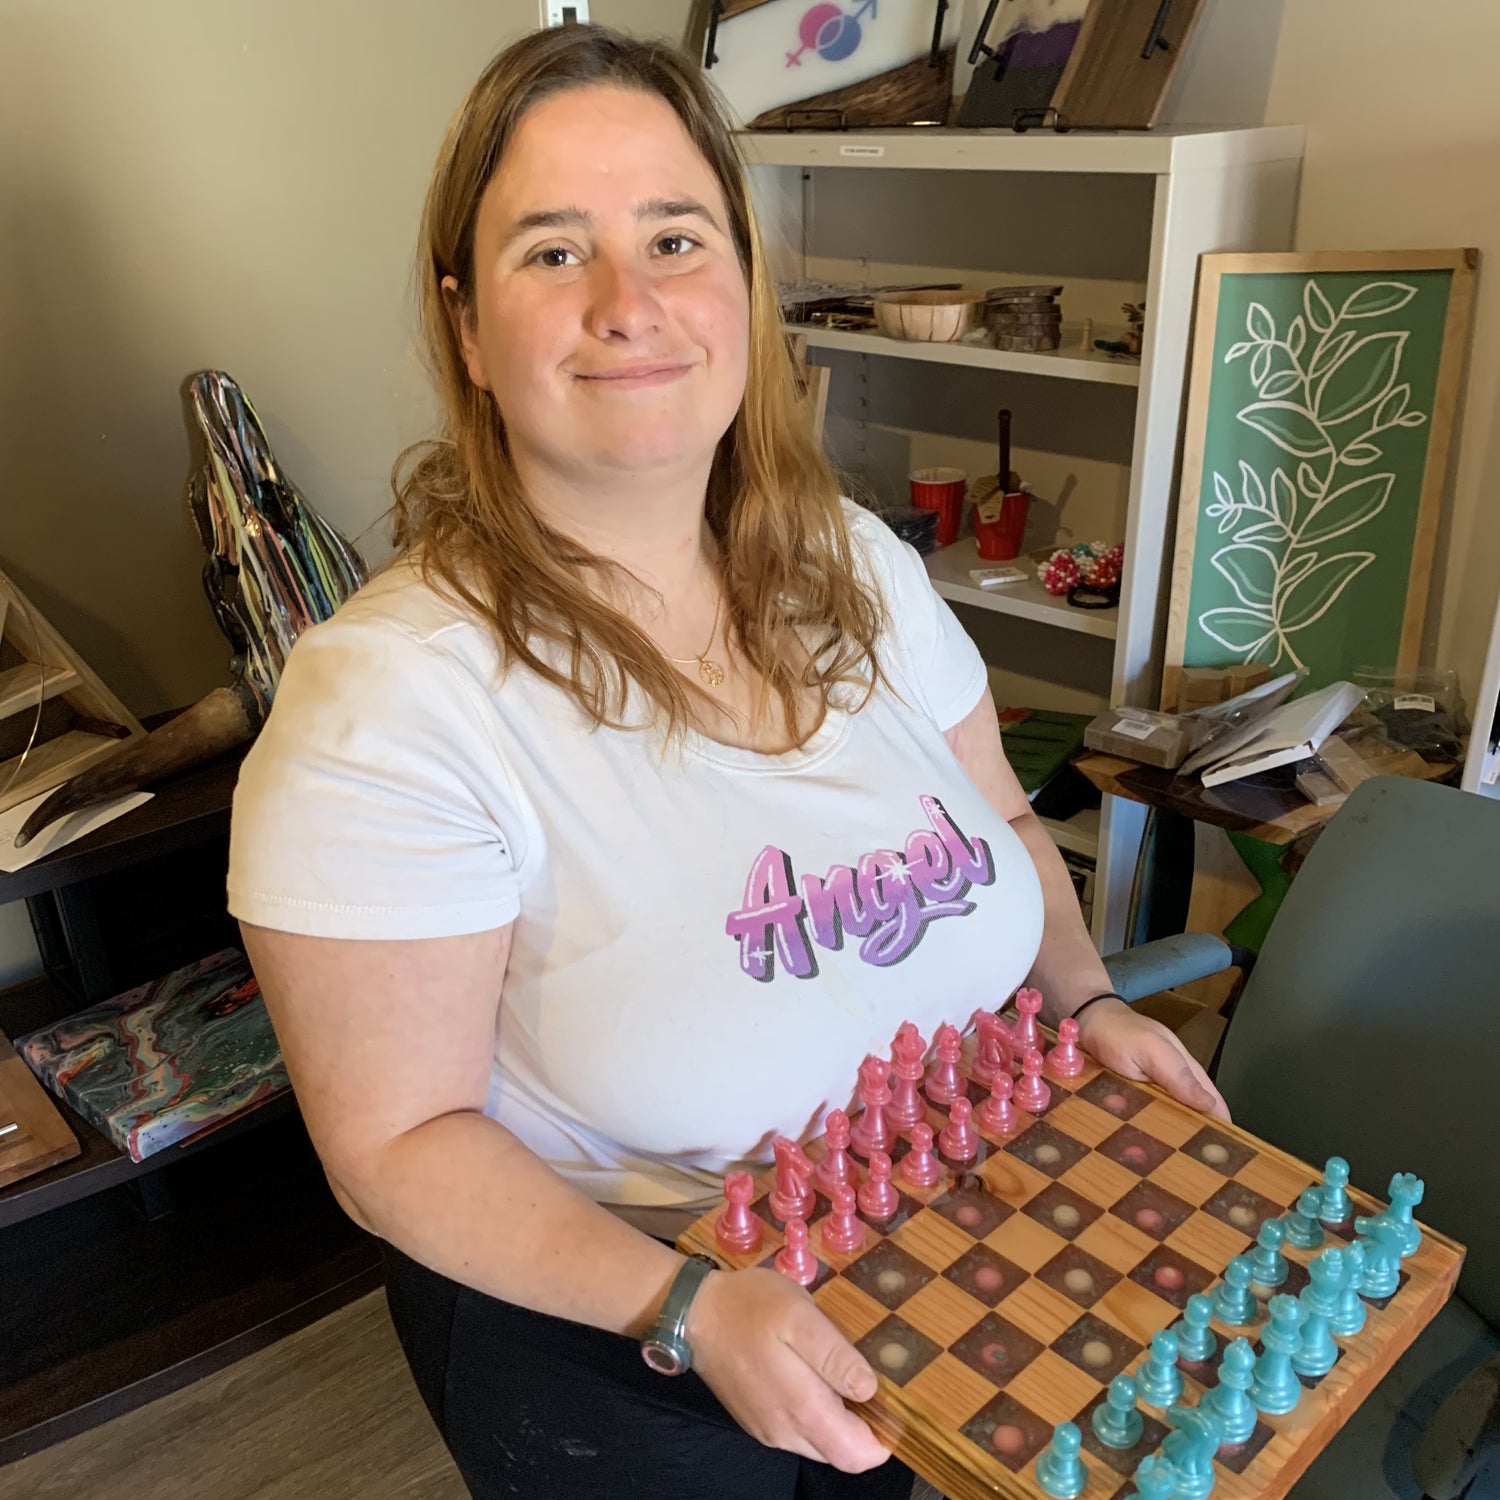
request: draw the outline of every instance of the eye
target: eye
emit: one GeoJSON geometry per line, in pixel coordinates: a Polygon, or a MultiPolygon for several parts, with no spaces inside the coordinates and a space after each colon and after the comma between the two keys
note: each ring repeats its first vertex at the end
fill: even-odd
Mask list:
{"type": "MultiPolygon", "coordinates": [[[[562,245],[554,245],[543,248],[529,258],[530,263],[538,263],[547,268],[558,269],[565,267],[573,253],[562,245]]],[[[574,257],[574,263],[578,263],[574,257]]]]}
{"type": "Polygon", "coordinates": [[[673,233],[663,236],[657,243],[658,249],[663,250],[668,257],[676,258],[686,254],[686,247],[698,247],[701,243],[693,237],[682,233],[673,233]]]}

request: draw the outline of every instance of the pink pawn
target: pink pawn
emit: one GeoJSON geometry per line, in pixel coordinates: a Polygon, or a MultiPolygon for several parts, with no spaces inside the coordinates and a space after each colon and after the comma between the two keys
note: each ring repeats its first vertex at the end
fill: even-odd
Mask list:
{"type": "Polygon", "coordinates": [[[814,1168],[814,1181],[818,1189],[830,1197],[834,1187],[846,1183],[851,1184],[857,1179],[854,1164],[847,1152],[851,1131],[849,1118],[843,1110],[834,1109],[825,1117],[825,1135],[826,1151],[814,1168]]]}
{"type": "Polygon", "coordinates": [[[901,1159],[899,1170],[904,1181],[914,1187],[930,1187],[939,1181],[942,1175],[942,1167],[933,1153],[933,1132],[931,1126],[924,1122],[913,1126],[909,1132],[911,1151],[901,1159]]]}
{"type": "Polygon", "coordinates": [[[773,1263],[774,1269],[805,1288],[816,1279],[818,1272],[818,1261],[808,1247],[808,1230],[806,1222],[799,1217],[787,1221],[785,1227],[785,1245],[776,1255],[773,1263]]]}
{"type": "Polygon", "coordinates": [[[1008,1073],[1002,1073],[995,1080],[990,1094],[977,1111],[975,1117],[981,1128],[995,1135],[1004,1135],[1016,1130],[1018,1118],[1012,1099],[1014,1081],[1008,1073]]]}
{"type": "Polygon", "coordinates": [[[1047,1052],[1045,1060],[1045,1070],[1049,1076],[1058,1079],[1074,1078],[1084,1070],[1085,1061],[1077,1046],[1079,1028],[1077,1021],[1070,1017],[1062,1020],[1058,1027],[1058,1043],[1047,1052]]]}
{"type": "Polygon", "coordinates": [[[868,1055],[860,1067],[858,1093],[864,1108],[851,1129],[851,1144],[856,1152],[867,1159],[873,1150],[889,1151],[895,1140],[895,1132],[887,1116],[891,1096],[890,1089],[891,1065],[883,1059],[868,1055]]]}
{"type": "Polygon", "coordinates": [[[937,1104],[949,1104],[966,1091],[958,1066],[962,1044],[960,1033],[953,1025],[945,1023],[937,1031],[935,1041],[937,1057],[927,1072],[926,1089],[928,1099],[937,1104]]]}
{"type": "Polygon", "coordinates": [[[967,1097],[954,1100],[950,1108],[949,1124],[938,1135],[938,1146],[943,1156],[954,1162],[968,1161],[977,1155],[979,1138],[972,1122],[972,1106],[967,1097]]]}
{"type": "Polygon", "coordinates": [[[924,1070],[922,1065],[928,1045],[913,1023],[907,1022],[900,1027],[892,1044],[893,1070],[893,1083],[891,1100],[886,1109],[886,1118],[897,1130],[906,1130],[924,1118],[926,1106],[919,1092],[924,1070]]]}
{"type": "Polygon", "coordinates": [[[759,1249],[763,1238],[762,1220],[751,1211],[749,1206],[754,1192],[754,1182],[749,1173],[742,1171],[728,1173],[724,1182],[724,1192],[728,1205],[715,1224],[715,1239],[722,1249],[737,1254],[746,1254],[759,1249]]]}
{"type": "Polygon", "coordinates": [[[890,1156],[882,1151],[874,1151],[869,1158],[869,1177],[859,1188],[856,1196],[859,1209],[868,1219],[879,1222],[895,1213],[900,1203],[899,1194],[892,1184],[892,1164],[890,1156]]]}
{"type": "Polygon", "coordinates": [[[1029,1050],[1040,1049],[1043,1044],[1038,1025],[1037,1018],[1042,1008],[1043,998],[1040,992],[1032,988],[1023,987],[1016,992],[1015,1003],[1019,1014],[1012,1031],[1014,1049],[1023,1056],[1029,1050]]]}
{"type": "Polygon", "coordinates": [[[769,1196],[769,1205],[774,1218],[784,1224],[795,1218],[806,1219],[812,1212],[817,1199],[810,1185],[812,1165],[798,1144],[785,1136],[776,1136],[772,1142],[776,1163],[776,1182],[769,1196]]]}
{"type": "Polygon", "coordinates": [[[975,1080],[988,1087],[1002,1071],[1008,1073],[1010,1065],[1010,1049],[1004,1025],[995,1013],[982,1008],[974,1012],[972,1019],[976,1032],[976,1050],[972,1070],[975,1080]]]}
{"type": "Polygon", "coordinates": [[[1034,1048],[1025,1053],[1022,1063],[1022,1079],[1014,1085],[1013,1098],[1016,1105],[1032,1114],[1042,1114],[1051,1100],[1050,1090],[1041,1077],[1044,1065],[1042,1054],[1034,1048]]]}
{"type": "Polygon", "coordinates": [[[837,1187],[832,1196],[832,1208],[821,1224],[822,1244],[827,1251],[838,1254],[851,1254],[862,1245],[866,1228],[856,1215],[857,1200],[855,1190],[847,1186],[837,1187]]]}

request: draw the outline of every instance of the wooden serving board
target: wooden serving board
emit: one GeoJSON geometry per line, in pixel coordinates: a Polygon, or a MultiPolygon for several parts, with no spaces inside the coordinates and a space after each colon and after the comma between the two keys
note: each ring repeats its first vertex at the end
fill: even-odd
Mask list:
{"type": "Polygon", "coordinates": [[[0,1136],[0,1188],[16,1181],[79,1155],[81,1148],[68,1125],[4,1033],[0,1031],[0,1128],[14,1121],[21,1129],[0,1136]]]}
{"type": "MultiPolygon", "coordinates": [[[[823,1198],[810,1222],[810,1246],[822,1264],[811,1296],[877,1370],[878,1394],[857,1410],[900,1458],[952,1500],[1043,1500],[1035,1460],[1059,1422],[1073,1420],[1084,1434],[1085,1500],[1125,1500],[1137,1462],[1167,1435],[1162,1412],[1142,1401],[1147,1436],[1125,1454],[1099,1445],[1088,1420],[1114,1375],[1139,1368],[1152,1334],[1179,1321],[1188,1295],[1213,1289],[1231,1256],[1249,1251],[1262,1220],[1282,1215],[1321,1173],[1244,1131],[1194,1113],[1150,1085],[1126,1082],[1091,1062],[1064,1086],[1048,1079],[1053,1098],[1041,1117],[1021,1114],[1016,1131],[1002,1137],[984,1133],[976,1161],[947,1168],[932,1189],[902,1188],[902,1206],[849,1256],[830,1252],[822,1243],[823,1198]]],[[[1462,1245],[1425,1228],[1421,1247],[1402,1264],[1401,1284],[1392,1299],[1368,1305],[1366,1329],[1340,1345],[1340,1359],[1287,1416],[1262,1416],[1247,1444],[1219,1450],[1217,1500],[1275,1500],[1287,1491],[1451,1295],[1465,1255],[1462,1245]]],[[[677,1243],[733,1269],[769,1263],[784,1241],[766,1200],[775,1171],[759,1180],[754,1207],[767,1226],[762,1248],[747,1257],[727,1254],[715,1242],[713,1213],[698,1220],[677,1243]]],[[[1193,1405],[1217,1380],[1217,1365],[1229,1340],[1243,1335],[1258,1349],[1269,1289],[1256,1287],[1258,1315],[1244,1328],[1213,1323],[1219,1352],[1204,1364],[1181,1362],[1184,1404],[1193,1405]]],[[[1286,1248],[1290,1276],[1278,1291],[1294,1294],[1307,1284],[1308,1260],[1355,1237],[1351,1215],[1315,1252],[1286,1248]]],[[[1351,1189],[1358,1215],[1385,1206],[1351,1189]]],[[[934,1132],[946,1123],[945,1111],[928,1103],[934,1132]]],[[[821,1137],[803,1148],[814,1161],[826,1150],[821,1137]]],[[[909,1147],[903,1135],[891,1154],[898,1159],[909,1147]]]]}

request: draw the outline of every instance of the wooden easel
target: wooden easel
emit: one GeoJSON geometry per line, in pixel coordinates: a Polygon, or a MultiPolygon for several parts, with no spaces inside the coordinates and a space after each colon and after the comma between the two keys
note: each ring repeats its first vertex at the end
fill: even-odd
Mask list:
{"type": "Polygon", "coordinates": [[[114,751],[123,741],[144,735],[144,728],[4,573],[0,571],[0,730],[11,757],[0,761],[0,813],[56,787],[114,751]],[[39,703],[44,707],[34,742],[27,748],[39,703]],[[14,719],[26,715],[18,743],[14,719]]]}

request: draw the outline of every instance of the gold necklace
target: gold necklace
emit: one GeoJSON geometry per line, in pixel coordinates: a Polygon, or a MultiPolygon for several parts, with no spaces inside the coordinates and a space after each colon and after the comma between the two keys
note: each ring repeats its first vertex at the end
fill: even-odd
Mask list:
{"type": "Polygon", "coordinates": [[[726,675],[724,667],[708,657],[707,652],[712,648],[717,635],[723,600],[721,595],[717,604],[710,637],[704,652],[689,658],[666,658],[670,663],[681,665],[696,663],[700,679],[707,687],[716,689],[723,685],[726,675]]]}

